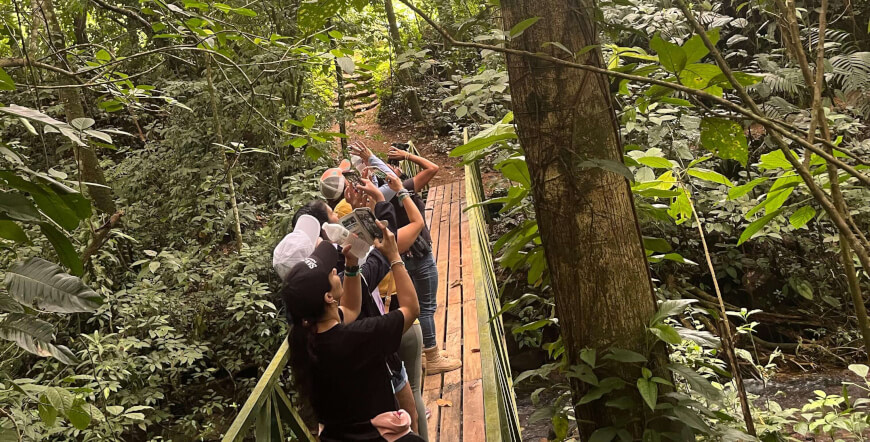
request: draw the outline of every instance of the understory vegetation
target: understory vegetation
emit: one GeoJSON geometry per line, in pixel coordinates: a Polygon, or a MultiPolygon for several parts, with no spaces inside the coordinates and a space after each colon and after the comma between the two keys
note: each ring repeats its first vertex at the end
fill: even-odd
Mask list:
{"type": "Polygon", "coordinates": [[[345,129],[362,111],[375,112],[382,128],[407,130],[428,143],[424,155],[479,163],[484,171],[488,213],[516,394],[526,438],[557,440],[864,440],[870,437],[869,329],[863,298],[870,290],[866,256],[870,248],[870,145],[867,122],[870,115],[870,2],[820,1],[684,2],[680,0],[607,0],[592,8],[599,43],[575,49],[555,40],[524,56],[534,65],[549,63],[541,54],[584,66],[589,54],[601,54],[624,152],[623,161],[582,157],[577,168],[622,176],[630,188],[656,301],[655,314],[643,324],[642,349],[589,340],[575,356],[563,336],[572,323],[559,320],[555,290],[533,195],[544,174],[529,167],[503,49],[549,23],[532,16],[507,27],[499,0],[347,1],[343,0],[240,2],[138,0],[0,0],[0,273],[5,281],[0,291],[0,440],[212,441],[222,437],[288,332],[271,258],[274,245],[291,230],[292,214],[319,194],[317,179],[343,153],[342,142],[366,136],[345,129]],[[777,385],[797,373],[813,375],[797,396],[776,395],[777,385]],[[611,422],[581,422],[576,410],[590,404],[607,408],[611,422]],[[613,375],[614,366],[627,367],[632,376],[613,375]],[[834,378],[834,387],[814,388],[824,378],[834,378]],[[831,217],[839,212],[847,231],[831,217]]]}

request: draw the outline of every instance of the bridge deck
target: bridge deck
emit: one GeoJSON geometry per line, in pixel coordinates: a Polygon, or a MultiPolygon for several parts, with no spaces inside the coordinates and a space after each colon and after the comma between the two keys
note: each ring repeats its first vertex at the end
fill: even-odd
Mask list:
{"type": "Polygon", "coordinates": [[[439,276],[437,297],[436,326],[436,336],[439,347],[449,353],[450,357],[461,358],[464,367],[448,373],[427,376],[424,381],[423,399],[431,413],[428,423],[429,442],[485,441],[484,404],[474,277],[471,259],[471,241],[467,216],[463,211],[465,207],[465,191],[464,180],[429,189],[425,217],[430,228],[433,244],[433,254],[436,260],[439,276]]]}

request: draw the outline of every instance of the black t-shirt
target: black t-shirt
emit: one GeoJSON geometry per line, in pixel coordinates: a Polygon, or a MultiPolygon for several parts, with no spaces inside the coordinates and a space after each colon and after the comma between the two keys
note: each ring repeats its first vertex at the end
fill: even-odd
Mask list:
{"type": "Polygon", "coordinates": [[[359,319],[349,324],[340,324],[325,332],[316,334],[315,349],[317,360],[312,370],[313,378],[312,404],[319,421],[325,425],[342,427],[355,423],[367,421],[381,413],[399,409],[390,382],[390,374],[384,359],[398,350],[403,333],[404,315],[399,309],[386,315],[359,319]]]}
{"type": "MultiPolygon", "coordinates": [[[[410,248],[402,257],[418,258],[426,256],[431,250],[431,236],[428,227],[425,223],[425,204],[422,199],[415,191],[413,178],[409,178],[403,181],[403,187],[410,192],[410,197],[421,213],[424,217],[424,226],[414,243],[410,248]]],[[[410,223],[408,215],[404,208],[404,205],[398,201],[398,197],[394,197],[391,201],[395,209],[397,223],[399,228],[406,226],[410,223]]]]}

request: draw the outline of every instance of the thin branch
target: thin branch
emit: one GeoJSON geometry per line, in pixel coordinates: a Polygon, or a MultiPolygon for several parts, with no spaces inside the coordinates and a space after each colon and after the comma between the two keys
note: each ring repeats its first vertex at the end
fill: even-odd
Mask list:
{"type": "Polygon", "coordinates": [[[74,79],[81,82],[79,78],[76,74],[65,69],[48,64],[36,61],[30,61],[26,58],[0,58],[0,68],[15,67],[33,67],[51,71],[74,79]]]}
{"type": "Polygon", "coordinates": [[[149,36],[153,34],[153,30],[151,24],[145,19],[134,11],[124,8],[111,5],[102,0],[90,0],[99,6],[103,8],[126,16],[138,22],[149,36]]]}
{"type": "MultiPolygon", "coordinates": [[[[603,68],[565,60],[543,53],[536,53],[492,45],[457,40],[427,15],[407,0],[399,0],[420,16],[455,46],[466,47],[487,50],[543,60],[556,64],[646,84],[658,85],[712,101],[743,115],[747,118],[759,122],[770,130],[776,132],[825,159],[835,164],[851,175],[857,178],[866,186],[870,187],[870,177],[859,172],[853,167],[821,149],[779,124],[779,121],[768,118],[757,108],[751,110],[718,96],[676,83],[613,71],[603,68]]],[[[831,148],[840,150],[836,145],[814,137],[814,142],[818,142],[831,148]]],[[[743,87],[739,85],[739,90],[745,94],[743,87]]]]}

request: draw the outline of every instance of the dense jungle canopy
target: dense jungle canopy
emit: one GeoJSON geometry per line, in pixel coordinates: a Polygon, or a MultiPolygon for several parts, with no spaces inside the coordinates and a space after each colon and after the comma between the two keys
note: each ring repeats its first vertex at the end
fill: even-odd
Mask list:
{"type": "MultiPolygon", "coordinates": [[[[0,275],[0,440],[220,441],[289,331],[271,257],[276,244],[292,230],[295,210],[321,194],[317,179],[348,154],[348,144],[364,140],[384,160],[390,143],[410,143],[441,168],[431,186],[463,181],[466,163],[480,166],[514,392],[524,440],[864,440],[870,436],[870,328],[865,307],[870,286],[870,5],[866,0],[485,0],[225,0],[0,0],[0,275]]],[[[314,429],[286,370],[279,382],[314,429]]]]}

